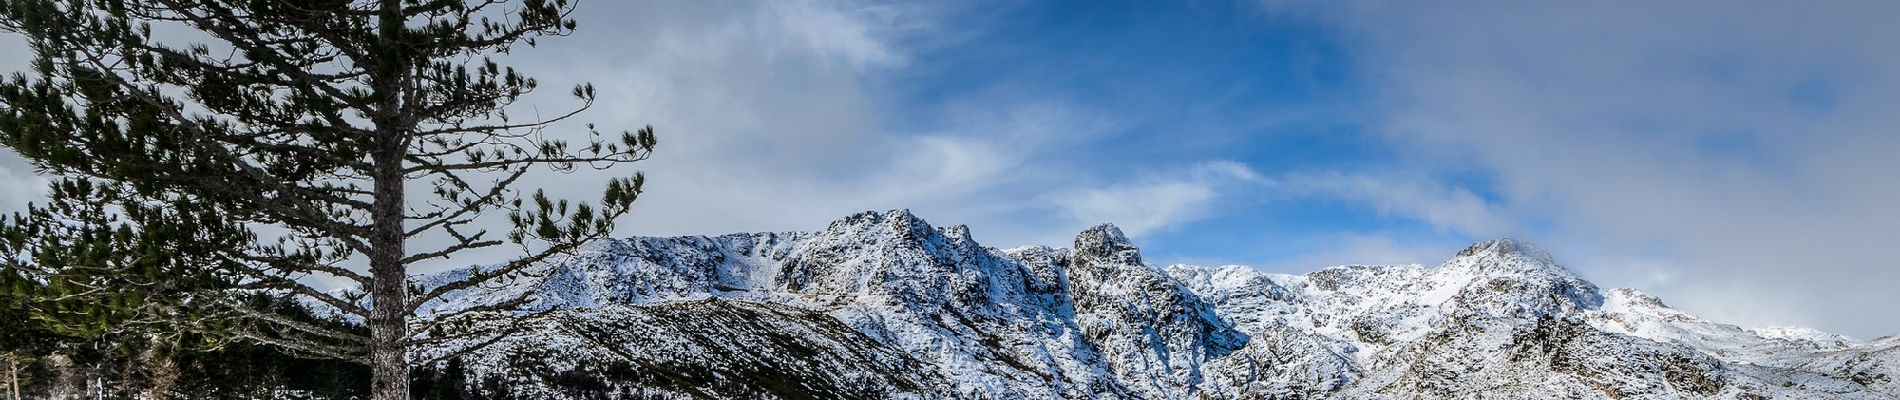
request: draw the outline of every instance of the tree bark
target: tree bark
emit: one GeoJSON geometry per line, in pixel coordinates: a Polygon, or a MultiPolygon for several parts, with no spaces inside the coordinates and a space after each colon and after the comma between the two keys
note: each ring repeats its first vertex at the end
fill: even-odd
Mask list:
{"type": "Polygon", "coordinates": [[[401,259],[404,253],[402,204],[403,200],[402,148],[396,132],[389,132],[376,140],[386,142],[374,157],[376,162],[372,219],[375,231],[372,241],[370,258],[372,281],[369,323],[371,332],[372,398],[376,400],[407,400],[409,386],[407,354],[407,275],[401,259]]]}
{"type": "Polygon", "coordinates": [[[401,202],[403,189],[400,168],[380,167],[375,184],[376,201],[372,218],[377,229],[370,256],[373,281],[371,292],[372,308],[370,312],[372,378],[372,398],[376,400],[404,400],[408,395],[407,328],[405,306],[407,302],[406,274],[400,260],[403,253],[401,202]],[[395,177],[385,177],[393,170],[395,177]]]}
{"type": "Polygon", "coordinates": [[[19,368],[18,363],[18,358],[14,355],[10,353],[5,356],[7,356],[8,366],[7,373],[9,400],[18,400],[22,399],[20,394],[18,372],[19,368]]]}
{"type": "Polygon", "coordinates": [[[407,274],[402,259],[405,253],[403,204],[404,195],[402,163],[403,149],[400,131],[384,128],[376,140],[382,141],[375,155],[374,200],[372,208],[372,222],[374,229],[369,257],[372,279],[371,297],[372,307],[368,320],[371,332],[372,400],[407,400],[409,384],[407,354],[407,274]]]}
{"type": "Polygon", "coordinates": [[[403,137],[406,132],[402,107],[404,76],[408,73],[403,46],[404,23],[400,0],[382,0],[372,82],[380,110],[372,119],[376,127],[372,157],[373,201],[371,215],[373,230],[369,255],[372,281],[371,296],[373,308],[370,312],[372,381],[371,398],[375,400],[407,400],[409,393],[407,346],[407,275],[402,259],[405,255],[404,236],[404,157],[406,148],[403,137]]]}

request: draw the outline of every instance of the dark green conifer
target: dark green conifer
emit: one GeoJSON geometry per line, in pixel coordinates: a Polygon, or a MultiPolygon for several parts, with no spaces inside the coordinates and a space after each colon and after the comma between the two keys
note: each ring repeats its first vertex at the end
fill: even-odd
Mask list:
{"type": "Polygon", "coordinates": [[[596,98],[591,84],[573,88],[580,106],[550,118],[518,120],[507,112],[538,83],[493,59],[540,37],[566,35],[576,29],[569,0],[239,0],[0,0],[0,28],[23,36],[34,53],[32,68],[0,80],[0,141],[54,179],[49,201],[0,223],[0,282],[9,292],[5,311],[33,317],[32,329],[113,343],[130,358],[173,351],[176,347],[260,343],[305,356],[336,358],[371,366],[373,399],[402,399],[409,393],[408,377],[410,347],[496,333],[475,328],[507,325],[480,322],[508,316],[503,305],[418,318],[417,308],[450,292],[521,275],[523,269],[606,235],[642,191],[639,173],[611,179],[598,203],[572,203],[535,192],[524,200],[515,186],[534,167],[602,169],[647,158],[656,143],[650,127],[605,138],[590,126],[578,146],[542,130],[587,108],[596,98]],[[458,283],[426,289],[410,285],[410,266],[475,249],[519,245],[523,255],[480,271],[458,283]],[[251,300],[256,295],[296,296],[362,319],[367,333],[293,318],[251,300]],[[360,286],[359,296],[325,292],[306,284],[314,277],[338,279],[360,286]],[[481,216],[504,210],[513,228],[502,234],[479,229],[481,216]],[[422,249],[407,246],[422,237],[448,238],[445,246],[422,249]]]}

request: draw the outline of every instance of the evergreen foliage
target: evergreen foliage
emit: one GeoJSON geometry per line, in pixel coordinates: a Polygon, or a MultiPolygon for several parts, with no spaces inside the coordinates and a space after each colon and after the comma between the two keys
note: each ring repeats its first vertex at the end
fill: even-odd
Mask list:
{"type": "MultiPolygon", "coordinates": [[[[6,349],[22,361],[16,383],[20,398],[99,397],[133,399],[143,398],[240,399],[275,398],[282,393],[298,393],[300,397],[323,399],[358,399],[367,397],[370,370],[365,365],[335,360],[298,358],[273,347],[243,342],[228,343],[216,348],[165,353],[114,351],[149,341],[144,338],[121,336],[93,337],[62,333],[30,320],[10,327],[6,349]],[[23,337],[33,343],[20,342],[23,337]]],[[[324,321],[285,299],[258,296],[251,299],[254,306],[275,311],[293,320],[362,332],[365,328],[337,321],[324,321]]]]}
{"type": "Polygon", "coordinates": [[[607,235],[641,192],[642,174],[611,177],[597,203],[570,202],[516,187],[533,168],[602,170],[648,158],[656,142],[651,127],[606,136],[587,124],[583,141],[571,143],[543,130],[592,106],[596,91],[585,83],[571,89],[579,105],[549,118],[516,119],[509,111],[539,84],[495,59],[543,37],[573,33],[575,4],[567,0],[246,0],[0,0],[0,28],[26,38],[34,55],[31,69],[0,79],[0,141],[54,179],[49,201],[0,222],[0,284],[8,293],[0,312],[28,323],[0,326],[7,349],[27,354],[71,354],[75,349],[58,343],[92,343],[99,359],[175,363],[186,350],[237,351],[251,345],[370,366],[373,399],[407,397],[410,367],[440,360],[408,360],[409,349],[459,339],[504,334],[492,320],[513,318],[515,301],[488,307],[417,314],[430,300],[498,280],[523,278],[525,268],[607,235]],[[420,288],[407,281],[412,265],[497,246],[518,246],[522,255],[442,287],[420,288]],[[336,310],[363,322],[359,325],[312,322],[260,298],[289,296],[336,310]],[[349,282],[361,290],[338,293],[307,285],[315,278],[349,282]],[[482,215],[507,214],[507,232],[482,230],[482,215]],[[419,238],[447,238],[440,248],[411,249],[419,238]]]}

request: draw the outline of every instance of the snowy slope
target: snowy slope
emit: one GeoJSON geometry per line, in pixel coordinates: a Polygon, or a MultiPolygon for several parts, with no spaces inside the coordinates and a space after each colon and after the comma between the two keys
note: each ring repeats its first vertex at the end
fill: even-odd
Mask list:
{"type": "MultiPolygon", "coordinates": [[[[1269,274],[1247,267],[1153,266],[1119,230],[1105,225],[1084,230],[1069,248],[1029,247],[1001,250],[980,245],[963,226],[936,228],[906,211],[859,213],[834,222],[823,231],[616,240],[536,272],[545,277],[459,293],[432,307],[460,308],[529,295],[534,316],[518,332],[457,360],[488,393],[531,397],[666,398],[1315,398],[1900,398],[1900,338],[1866,342],[1802,328],[1745,329],[1690,317],[1639,291],[1596,288],[1530,245],[1509,239],[1477,243],[1439,266],[1342,266],[1303,275],[1269,274]]],[[[428,286],[466,275],[460,270],[424,279],[428,286]]],[[[418,351],[427,356],[472,343],[466,341],[418,351]]]]}

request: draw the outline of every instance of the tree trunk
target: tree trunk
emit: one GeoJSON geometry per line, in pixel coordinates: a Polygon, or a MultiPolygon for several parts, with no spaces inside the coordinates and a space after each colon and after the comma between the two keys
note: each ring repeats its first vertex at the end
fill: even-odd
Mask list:
{"type": "Polygon", "coordinates": [[[405,257],[404,234],[404,157],[407,150],[403,135],[407,131],[402,101],[404,78],[408,72],[403,41],[404,25],[401,0],[382,0],[379,12],[378,41],[372,73],[372,84],[379,106],[380,115],[371,116],[376,128],[372,157],[373,181],[372,228],[369,259],[372,279],[370,316],[372,381],[371,396],[372,400],[407,400],[409,393],[407,350],[407,275],[401,258],[405,257]]]}
{"type": "Polygon", "coordinates": [[[19,361],[18,357],[10,353],[5,356],[7,356],[8,366],[7,371],[8,391],[10,400],[18,400],[22,399],[20,393],[18,372],[19,368],[19,361]]]}
{"type": "Polygon", "coordinates": [[[406,400],[409,392],[408,364],[406,356],[407,338],[407,275],[401,260],[405,253],[402,210],[403,198],[402,150],[399,139],[382,138],[393,144],[384,146],[375,156],[377,167],[374,188],[375,196],[372,219],[375,230],[369,255],[372,273],[371,301],[372,307],[368,321],[371,332],[371,359],[373,372],[372,400],[406,400]]]}
{"type": "Polygon", "coordinates": [[[171,390],[176,384],[180,376],[176,362],[170,356],[154,355],[148,355],[148,362],[147,366],[150,370],[150,375],[143,400],[164,400],[170,398],[171,390]]]}
{"type": "Polygon", "coordinates": [[[402,205],[403,189],[400,147],[393,150],[386,149],[376,156],[378,163],[372,219],[376,230],[371,245],[372,252],[369,256],[372,270],[371,309],[368,321],[371,332],[371,359],[373,372],[372,400],[407,400],[409,383],[406,351],[408,334],[406,321],[407,289],[407,276],[401,260],[404,254],[402,205]],[[394,153],[392,160],[384,160],[388,153],[394,153]]]}

